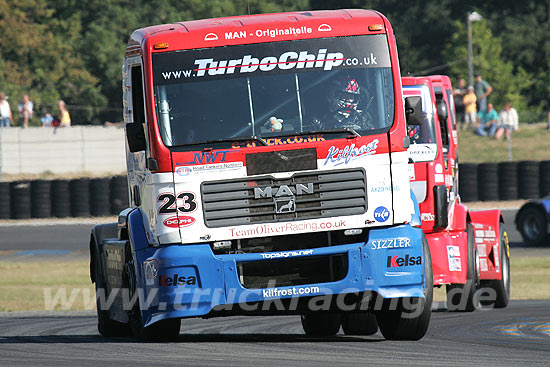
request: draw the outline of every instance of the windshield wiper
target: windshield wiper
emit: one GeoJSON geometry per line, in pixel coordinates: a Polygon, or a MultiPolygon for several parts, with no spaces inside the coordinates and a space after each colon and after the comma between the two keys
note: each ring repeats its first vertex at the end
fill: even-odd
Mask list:
{"type": "Polygon", "coordinates": [[[190,146],[201,145],[218,143],[231,142],[254,141],[256,141],[260,143],[265,146],[266,146],[270,145],[262,138],[257,136],[248,136],[244,137],[235,137],[216,139],[199,142],[177,145],[180,146],[190,146]]]}
{"type": "Polygon", "coordinates": [[[351,128],[333,128],[335,129],[319,130],[310,131],[294,134],[290,134],[293,135],[300,136],[310,134],[331,134],[344,133],[346,132],[352,134],[356,137],[360,137],[361,135],[351,128]]]}

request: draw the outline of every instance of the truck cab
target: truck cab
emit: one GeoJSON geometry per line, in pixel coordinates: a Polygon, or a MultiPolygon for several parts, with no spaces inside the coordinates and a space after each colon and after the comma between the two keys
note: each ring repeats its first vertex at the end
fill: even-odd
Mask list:
{"type": "Polygon", "coordinates": [[[408,98],[405,112],[395,41],[390,22],[377,11],[341,10],[233,17],[183,22],[138,29],[130,36],[122,69],[127,143],[127,165],[131,207],[119,215],[118,227],[98,227],[92,232],[93,274],[110,289],[110,281],[133,294],[140,291],[139,305],[125,311],[118,301],[108,310],[104,325],[114,322],[133,325],[134,334],[157,333],[155,325],[176,325],[182,318],[243,314],[301,314],[305,333],[333,335],[342,327],[346,333],[354,332],[358,318],[391,339],[419,339],[427,330],[431,300],[431,263],[409,181],[406,124],[419,114],[419,98],[408,98]],[[386,304],[407,299],[424,307],[410,327],[404,328],[410,310],[389,311],[386,304]],[[350,295],[357,300],[347,312],[337,306],[337,297],[350,295]],[[328,309],[314,309],[315,297],[330,297],[328,309]],[[272,309],[271,302],[279,301],[283,309],[272,309]]]}

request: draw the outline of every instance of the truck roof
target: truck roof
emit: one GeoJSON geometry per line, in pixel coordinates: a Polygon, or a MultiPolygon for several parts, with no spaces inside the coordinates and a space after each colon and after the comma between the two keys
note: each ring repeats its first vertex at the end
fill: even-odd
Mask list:
{"type": "Polygon", "coordinates": [[[235,16],[231,17],[195,20],[147,27],[135,30],[129,39],[128,48],[134,49],[138,46],[144,46],[144,40],[150,45],[160,43],[167,43],[169,47],[164,47],[161,51],[222,46],[226,45],[254,43],[314,38],[384,33],[391,31],[389,24],[384,16],[376,11],[370,10],[355,9],[353,10],[328,10],[235,16]]]}

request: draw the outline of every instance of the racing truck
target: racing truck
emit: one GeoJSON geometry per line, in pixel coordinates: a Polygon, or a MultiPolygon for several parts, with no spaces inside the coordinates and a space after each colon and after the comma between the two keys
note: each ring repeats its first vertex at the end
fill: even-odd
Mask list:
{"type": "Polygon", "coordinates": [[[368,335],[380,331],[386,339],[418,340],[425,335],[430,320],[432,297],[432,261],[408,177],[407,126],[421,123],[421,97],[403,98],[394,31],[385,16],[373,10],[340,10],[243,16],[182,22],[138,29],[130,35],[122,68],[123,99],[130,206],[119,214],[117,223],[93,226],[90,242],[90,274],[96,287],[99,331],[104,336],[131,334],[141,339],[176,338],[183,318],[240,315],[299,315],[306,335],[334,335],[342,328],[344,333],[368,335]]]}
{"type": "Polygon", "coordinates": [[[442,74],[423,77],[402,77],[404,96],[420,96],[422,100],[422,125],[410,126],[408,132],[411,143],[409,149],[410,158],[409,171],[411,187],[419,204],[423,230],[427,238],[432,259],[433,277],[433,285],[437,287],[446,286],[446,302],[448,311],[473,311],[481,305],[492,305],[496,308],[506,307],[509,301],[510,285],[510,258],[508,237],[504,227],[503,218],[499,210],[471,211],[461,202],[458,187],[458,143],[456,129],[456,120],[450,79],[442,74]]]}

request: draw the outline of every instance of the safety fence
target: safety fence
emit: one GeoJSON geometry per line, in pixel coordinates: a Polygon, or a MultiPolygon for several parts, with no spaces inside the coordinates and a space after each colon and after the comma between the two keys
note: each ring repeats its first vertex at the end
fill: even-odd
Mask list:
{"type": "Polygon", "coordinates": [[[105,178],[83,178],[68,180],[44,180],[0,182],[0,219],[27,219],[31,218],[104,216],[115,215],[128,206],[128,192],[126,176],[114,176],[105,178]]]}
{"type": "Polygon", "coordinates": [[[522,161],[518,162],[482,163],[477,164],[471,163],[465,163],[459,164],[459,190],[462,200],[466,202],[479,201],[498,201],[524,199],[535,199],[543,197],[550,194],[550,161],[522,161]]]}

